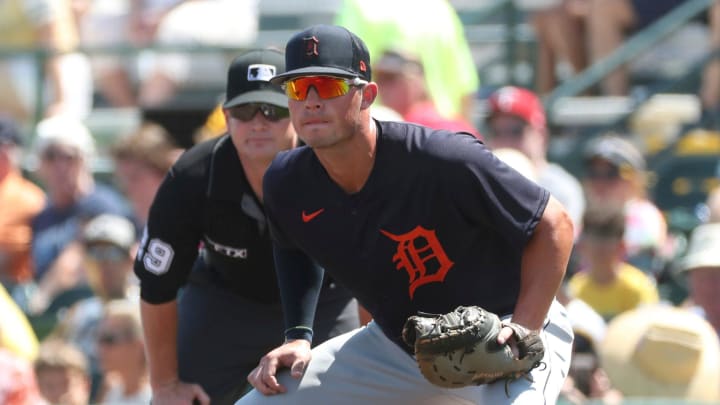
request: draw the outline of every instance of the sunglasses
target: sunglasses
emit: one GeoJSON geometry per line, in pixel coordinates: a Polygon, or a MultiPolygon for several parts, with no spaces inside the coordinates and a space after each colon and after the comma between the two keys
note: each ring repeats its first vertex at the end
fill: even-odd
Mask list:
{"type": "Polygon", "coordinates": [[[593,168],[588,169],[586,173],[586,177],[591,180],[606,180],[606,181],[619,179],[622,176],[618,167],[611,167],[603,169],[593,168]]]}
{"type": "Polygon", "coordinates": [[[271,122],[276,122],[289,117],[289,109],[265,103],[248,103],[230,108],[228,112],[230,116],[243,122],[248,122],[252,120],[259,111],[265,119],[271,122]]]}
{"type": "Polygon", "coordinates": [[[86,250],[87,257],[98,262],[119,262],[127,260],[129,257],[128,251],[117,246],[113,245],[98,245],[94,246],[89,246],[86,250]]]}
{"type": "Polygon", "coordinates": [[[308,76],[306,77],[299,77],[285,82],[282,86],[289,98],[293,100],[302,101],[306,99],[310,87],[314,88],[321,99],[329,99],[341,96],[347,94],[352,86],[362,86],[369,83],[359,78],[349,79],[330,76],[308,76]]]}
{"type": "Polygon", "coordinates": [[[96,338],[96,342],[101,345],[106,345],[111,346],[116,345],[130,341],[131,337],[130,333],[121,332],[117,332],[113,333],[109,332],[103,332],[98,334],[96,338]]]}
{"type": "Polygon", "coordinates": [[[53,149],[51,148],[42,153],[41,158],[46,161],[50,162],[61,161],[69,162],[70,161],[74,161],[80,158],[79,154],[69,152],[57,149],[53,149]]]}

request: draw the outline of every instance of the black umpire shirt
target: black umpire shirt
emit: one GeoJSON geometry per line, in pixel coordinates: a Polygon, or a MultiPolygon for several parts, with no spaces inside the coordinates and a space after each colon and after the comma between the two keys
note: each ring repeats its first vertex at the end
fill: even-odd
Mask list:
{"type": "Polygon", "coordinates": [[[184,153],[168,173],[157,193],[151,208],[148,223],[143,235],[134,268],[141,282],[141,298],[150,303],[163,303],[175,299],[179,290],[190,278],[195,282],[210,283],[256,301],[270,304],[279,302],[277,279],[273,264],[271,242],[263,208],[248,183],[229,134],[197,145],[184,153]]]}

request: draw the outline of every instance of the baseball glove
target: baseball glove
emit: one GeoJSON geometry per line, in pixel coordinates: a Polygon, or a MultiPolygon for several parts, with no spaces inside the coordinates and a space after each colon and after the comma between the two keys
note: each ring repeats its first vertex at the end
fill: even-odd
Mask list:
{"type": "Polygon", "coordinates": [[[413,349],[421,372],[427,380],[436,385],[446,388],[453,388],[490,383],[500,380],[508,382],[524,376],[540,364],[544,354],[543,342],[538,334],[514,323],[502,323],[498,316],[477,306],[464,307],[460,306],[450,313],[439,315],[421,313],[408,319],[403,327],[402,338],[413,349]],[[517,358],[508,344],[501,345],[497,344],[497,336],[504,325],[513,330],[519,353],[517,358]]]}

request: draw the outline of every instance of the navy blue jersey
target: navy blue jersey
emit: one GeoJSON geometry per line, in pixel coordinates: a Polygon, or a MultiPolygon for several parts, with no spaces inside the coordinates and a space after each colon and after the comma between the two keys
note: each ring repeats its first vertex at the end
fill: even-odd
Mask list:
{"type": "Polygon", "coordinates": [[[309,146],[278,154],[265,177],[264,189],[265,203],[273,236],[280,248],[301,250],[316,260],[336,280],[351,290],[391,339],[398,342],[405,319],[419,311],[444,314],[459,305],[478,305],[499,314],[512,313],[519,292],[522,251],[540,219],[549,198],[549,193],[500,161],[477,139],[469,135],[440,131],[405,123],[379,122],[375,163],[367,182],[358,193],[348,194],[332,181],[309,146]]]}

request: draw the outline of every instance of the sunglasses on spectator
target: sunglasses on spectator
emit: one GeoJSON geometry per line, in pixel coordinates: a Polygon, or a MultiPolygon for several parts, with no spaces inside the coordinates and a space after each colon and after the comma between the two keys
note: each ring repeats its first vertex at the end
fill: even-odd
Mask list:
{"type": "Polygon", "coordinates": [[[293,100],[302,101],[306,99],[310,87],[314,87],[319,97],[323,99],[329,99],[341,96],[347,94],[352,86],[362,86],[369,83],[359,78],[349,79],[330,76],[308,76],[306,77],[300,77],[287,81],[282,85],[288,97],[293,100]]]}
{"type": "Polygon", "coordinates": [[[41,158],[49,162],[60,161],[73,161],[79,159],[80,155],[79,154],[66,151],[54,148],[51,148],[46,150],[42,153],[41,158]]]}
{"type": "Polygon", "coordinates": [[[229,109],[228,112],[230,116],[243,122],[248,122],[252,120],[259,111],[265,119],[271,122],[276,122],[289,117],[289,109],[265,103],[248,103],[236,106],[229,109]]]}
{"type": "Polygon", "coordinates": [[[98,262],[118,262],[127,260],[129,257],[129,252],[121,247],[114,245],[94,245],[86,248],[86,254],[91,259],[98,262]]]}
{"type": "Polygon", "coordinates": [[[522,137],[525,133],[526,125],[522,124],[513,125],[502,127],[489,127],[489,135],[494,138],[497,138],[507,136],[518,139],[522,137]]]}
{"type": "Polygon", "coordinates": [[[606,180],[606,181],[619,179],[621,176],[620,171],[618,167],[612,166],[614,167],[600,168],[589,168],[586,173],[586,178],[593,180],[606,180]]]}
{"type": "Polygon", "coordinates": [[[97,335],[96,340],[98,344],[111,346],[116,345],[130,341],[131,337],[130,333],[124,332],[102,332],[97,335]]]}

